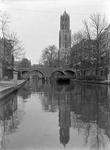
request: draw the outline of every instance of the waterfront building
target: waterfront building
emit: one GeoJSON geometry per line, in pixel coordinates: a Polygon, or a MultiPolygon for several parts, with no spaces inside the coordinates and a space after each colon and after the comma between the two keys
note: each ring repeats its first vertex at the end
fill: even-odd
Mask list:
{"type": "Polygon", "coordinates": [[[8,70],[11,70],[12,66],[12,58],[13,60],[12,51],[13,48],[9,40],[7,39],[5,39],[1,38],[0,41],[0,78],[5,77],[3,76],[7,76],[11,73],[9,73],[10,71],[8,70]]]}
{"type": "MultiPolygon", "coordinates": [[[[65,10],[63,14],[63,15],[60,16],[60,24],[59,39],[59,56],[60,60],[63,60],[64,59],[67,64],[67,59],[71,46],[71,37],[70,22],[70,17],[66,12],[65,10]]],[[[64,62],[61,63],[64,64],[64,62]]]]}
{"type": "Polygon", "coordinates": [[[0,37],[0,80],[2,78],[2,74],[3,62],[3,58],[4,54],[3,47],[2,39],[0,37]]]}
{"type": "MultiPolygon", "coordinates": [[[[102,43],[104,43],[103,48],[108,59],[107,63],[108,61],[107,67],[110,68],[110,59],[109,61],[110,55],[110,23],[107,28],[105,30],[103,34],[103,36],[104,42],[102,43]]],[[[109,68],[109,70],[110,70],[110,69],[109,68]]]]}
{"type": "Polygon", "coordinates": [[[110,24],[109,24],[102,33],[100,37],[99,36],[100,40],[100,46],[99,46],[101,53],[100,68],[100,74],[98,75],[106,76],[106,78],[110,79],[110,24]]]}

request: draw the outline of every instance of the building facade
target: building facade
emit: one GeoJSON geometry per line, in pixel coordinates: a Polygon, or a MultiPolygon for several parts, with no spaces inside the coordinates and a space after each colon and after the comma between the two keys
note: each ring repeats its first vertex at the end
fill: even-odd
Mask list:
{"type": "Polygon", "coordinates": [[[0,78],[4,78],[2,77],[7,76],[10,74],[10,71],[12,67],[12,58],[13,60],[12,54],[12,50],[13,48],[9,41],[9,40],[1,38],[0,41],[0,78]]]}
{"type": "Polygon", "coordinates": [[[104,38],[104,43],[103,48],[104,46],[105,55],[102,57],[106,59],[106,63],[105,68],[107,68],[108,72],[107,70],[108,78],[110,81],[110,23],[106,29],[105,29],[104,33],[104,37],[103,40],[104,38]]]}
{"type": "Polygon", "coordinates": [[[64,59],[66,59],[71,47],[71,37],[70,22],[70,17],[66,12],[65,10],[63,14],[63,15],[60,16],[60,24],[59,39],[59,55],[60,59],[66,58],[64,59]]]}
{"type": "Polygon", "coordinates": [[[3,46],[2,39],[0,39],[0,80],[2,78],[3,70],[2,72],[3,66],[3,59],[4,55],[3,46]]]}
{"type": "Polygon", "coordinates": [[[110,59],[109,61],[110,55],[110,23],[109,25],[105,30],[103,35],[104,37],[103,36],[104,41],[103,44],[104,42],[103,48],[104,46],[104,51],[105,51],[108,58],[108,62],[107,67],[110,68],[110,59]]]}

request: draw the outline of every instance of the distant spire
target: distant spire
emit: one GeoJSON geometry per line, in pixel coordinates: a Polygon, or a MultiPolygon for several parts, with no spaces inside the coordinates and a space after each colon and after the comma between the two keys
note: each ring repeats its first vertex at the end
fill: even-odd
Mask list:
{"type": "Polygon", "coordinates": [[[68,14],[66,12],[66,7],[64,10],[64,14],[68,14]]]}

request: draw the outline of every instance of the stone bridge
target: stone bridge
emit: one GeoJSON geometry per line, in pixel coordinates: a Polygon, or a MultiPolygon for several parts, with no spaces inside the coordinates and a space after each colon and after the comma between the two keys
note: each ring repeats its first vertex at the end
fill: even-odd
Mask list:
{"type": "Polygon", "coordinates": [[[53,68],[41,67],[37,67],[35,68],[21,68],[17,69],[23,77],[24,78],[26,79],[32,76],[36,75],[40,77],[44,77],[46,79],[47,78],[51,78],[49,77],[54,78],[59,75],[66,75],[72,78],[74,78],[76,74],[76,71],[70,68],[53,68]]]}

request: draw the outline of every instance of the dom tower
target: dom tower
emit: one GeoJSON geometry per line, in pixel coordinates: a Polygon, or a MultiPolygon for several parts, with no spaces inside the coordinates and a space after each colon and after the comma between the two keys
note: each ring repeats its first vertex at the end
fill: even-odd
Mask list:
{"type": "Polygon", "coordinates": [[[61,61],[62,59],[61,64],[61,66],[65,64],[67,65],[68,61],[67,58],[68,60],[69,49],[70,51],[71,45],[71,37],[70,22],[70,17],[66,12],[65,10],[63,14],[63,15],[60,16],[60,24],[59,39],[59,57],[61,61]]]}

